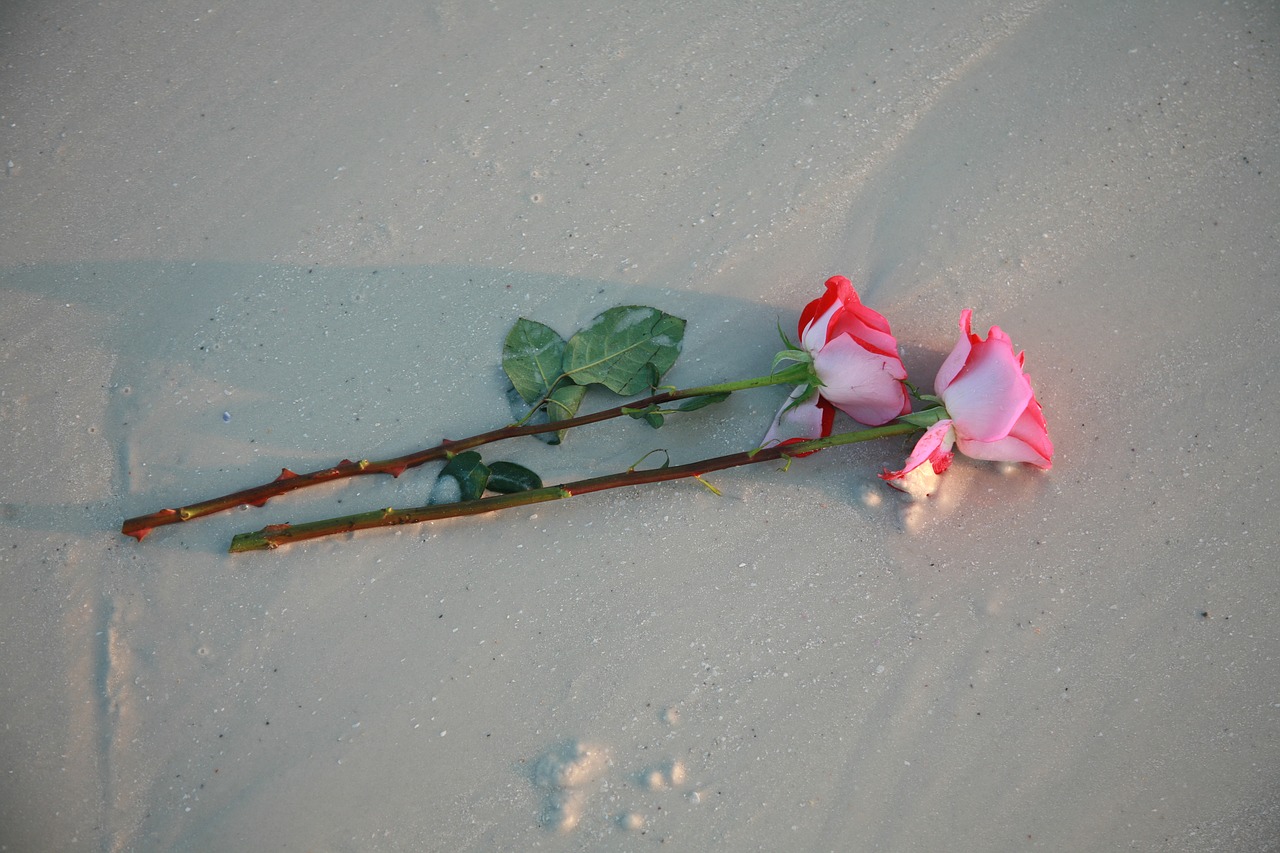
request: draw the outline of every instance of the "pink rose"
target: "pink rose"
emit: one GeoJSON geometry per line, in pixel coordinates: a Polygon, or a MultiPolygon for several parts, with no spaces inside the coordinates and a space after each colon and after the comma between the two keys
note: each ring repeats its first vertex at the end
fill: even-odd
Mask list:
{"type": "Polygon", "coordinates": [[[849,279],[837,275],[826,281],[826,294],[805,306],[798,324],[799,346],[811,359],[817,382],[797,387],[776,416],[762,443],[764,447],[777,443],[784,432],[807,439],[830,436],[836,407],[867,426],[880,426],[911,410],[910,399],[903,382],[907,374],[886,318],[861,303],[849,279]]]}
{"type": "Polygon", "coordinates": [[[970,330],[972,310],[963,310],[960,319],[961,339],[939,369],[934,388],[949,415],[929,428],[918,442],[902,470],[880,475],[891,485],[917,495],[931,492],[934,477],[946,470],[952,459],[953,442],[966,456],[989,461],[1025,462],[1047,470],[1051,467],[1053,450],[1042,411],[1033,393],[1029,377],[1023,371],[1024,353],[1014,353],[1010,338],[997,326],[992,326],[985,341],[970,330]]]}

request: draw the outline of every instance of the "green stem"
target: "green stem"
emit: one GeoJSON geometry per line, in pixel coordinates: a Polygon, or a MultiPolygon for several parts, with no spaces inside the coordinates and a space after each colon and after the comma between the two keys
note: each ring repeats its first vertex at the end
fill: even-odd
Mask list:
{"type": "MultiPolygon", "coordinates": [[[[808,364],[796,364],[766,376],[680,390],[668,399],[681,399],[725,393],[783,384],[800,384],[810,379],[810,368],[808,364]]],[[[645,401],[631,404],[627,408],[641,407],[645,401]]]]}
{"type": "Polygon", "coordinates": [[[385,474],[397,477],[406,470],[434,461],[449,458],[460,452],[490,443],[517,437],[574,428],[630,414],[635,410],[672,401],[781,384],[802,382],[807,376],[804,365],[797,365],[767,376],[692,388],[665,391],[634,402],[593,413],[543,424],[515,424],[459,440],[444,440],[438,445],[409,454],[379,461],[344,459],[335,466],[301,474],[286,469],[273,481],[179,508],[169,508],[125,520],[120,531],[140,541],[155,528],[192,520],[245,505],[262,507],[270,498],[322,483],[358,476],[385,474]]]}
{"type": "Polygon", "coordinates": [[[807,454],[832,447],[914,432],[920,428],[907,422],[896,422],[880,427],[838,434],[824,438],[727,455],[678,466],[644,470],[631,470],[550,487],[447,504],[401,509],[390,508],[306,523],[270,525],[259,531],[235,535],[229,549],[230,553],[274,549],[287,544],[330,535],[374,528],[416,523],[484,513],[560,499],[611,489],[701,476],[710,472],[807,454]]]}

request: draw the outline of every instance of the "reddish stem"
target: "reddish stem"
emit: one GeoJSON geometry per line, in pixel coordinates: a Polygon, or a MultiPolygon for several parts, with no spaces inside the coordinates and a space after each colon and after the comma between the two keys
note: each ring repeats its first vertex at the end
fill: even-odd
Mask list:
{"type": "Polygon", "coordinates": [[[270,525],[257,532],[236,534],[229,549],[232,553],[255,550],[267,550],[309,539],[373,528],[418,523],[446,518],[472,515],[566,498],[604,490],[701,476],[709,472],[809,454],[825,448],[914,432],[920,428],[909,423],[897,422],[885,426],[808,441],[786,443],[772,447],[722,456],[677,466],[643,470],[631,470],[554,486],[460,502],[404,509],[389,508],[312,522],[270,525]]]}
{"type": "Polygon", "coordinates": [[[402,456],[379,461],[345,459],[331,467],[299,475],[285,467],[274,481],[179,508],[167,508],[149,514],[126,519],[120,531],[140,541],[157,527],[188,521],[245,505],[261,507],[271,498],[318,484],[357,476],[387,474],[397,477],[406,470],[482,445],[511,438],[568,429],[619,417],[631,410],[707,394],[705,387],[658,393],[644,399],[598,412],[543,424],[511,425],[457,441],[443,440],[439,445],[402,456]]]}

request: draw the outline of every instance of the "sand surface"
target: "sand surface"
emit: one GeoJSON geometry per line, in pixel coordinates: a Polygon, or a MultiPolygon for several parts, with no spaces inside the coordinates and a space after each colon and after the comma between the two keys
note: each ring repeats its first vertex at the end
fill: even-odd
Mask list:
{"type": "MultiPolygon", "coordinates": [[[[99,3],[10,2],[0,18],[0,666],[0,848],[14,851],[487,850],[1256,851],[1280,849],[1280,489],[1268,404],[1280,391],[1280,14],[1272,2],[676,2],[99,3]],[[958,460],[933,500],[905,504],[873,476],[907,449],[897,439],[714,476],[721,498],[689,481],[235,557],[224,553],[231,534],[273,523],[425,501],[435,469],[341,484],[155,533],[140,545],[118,534],[120,520],[343,459],[390,456],[506,423],[499,355],[506,330],[522,315],[569,333],[612,304],[649,304],[689,319],[685,350],[668,380],[682,386],[767,374],[778,336],[836,272],[893,322],[914,379],[928,387],[967,306],[1023,348],[1058,451],[1051,473],[958,460]]],[[[528,439],[501,447],[552,482],[622,469],[656,446],[682,461],[751,448],[786,392],[748,392],[654,431],[636,421],[583,429],[554,449],[528,439]]]]}

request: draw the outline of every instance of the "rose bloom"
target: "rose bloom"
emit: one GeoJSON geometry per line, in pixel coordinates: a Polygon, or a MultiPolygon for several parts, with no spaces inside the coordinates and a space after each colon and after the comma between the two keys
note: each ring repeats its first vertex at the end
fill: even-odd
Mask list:
{"type": "Polygon", "coordinates": [[[1043,469],[1051,468],[1053,449],[1041,408],[1034,396],[1029,377],[1023,372],[1024,352],[1015,354],[1010,338],[997,326],[992,326],[986,341],[971,332],[971,309],[965,309],[960,318],[961,339],[940,368],[935,382],[935,394],[942,400],[949,416],[930,427],[918,442],[901,470],[880,475],[891,485],[916,496],[931,494],[937,475],[948,469],[953,457],[953,443],[965,455],[981,460],[1029,463],[1043,469]]]}
{"type": "Polygon", "coordinates": [[[796,388],[776,416],[761,445],[774,445],[786,434],[791,437],[816,438],[830,435],[836,408],[867,426],[881,426],[910,411],[910,398],[903,383],[907,375],[888,322],[882,315],[862,304],[848,277],[834,276],[826,281],[826,294],[805,306],[798,324],[799,346],[810,355],[820,387],[805,385],[796,388]]]}

